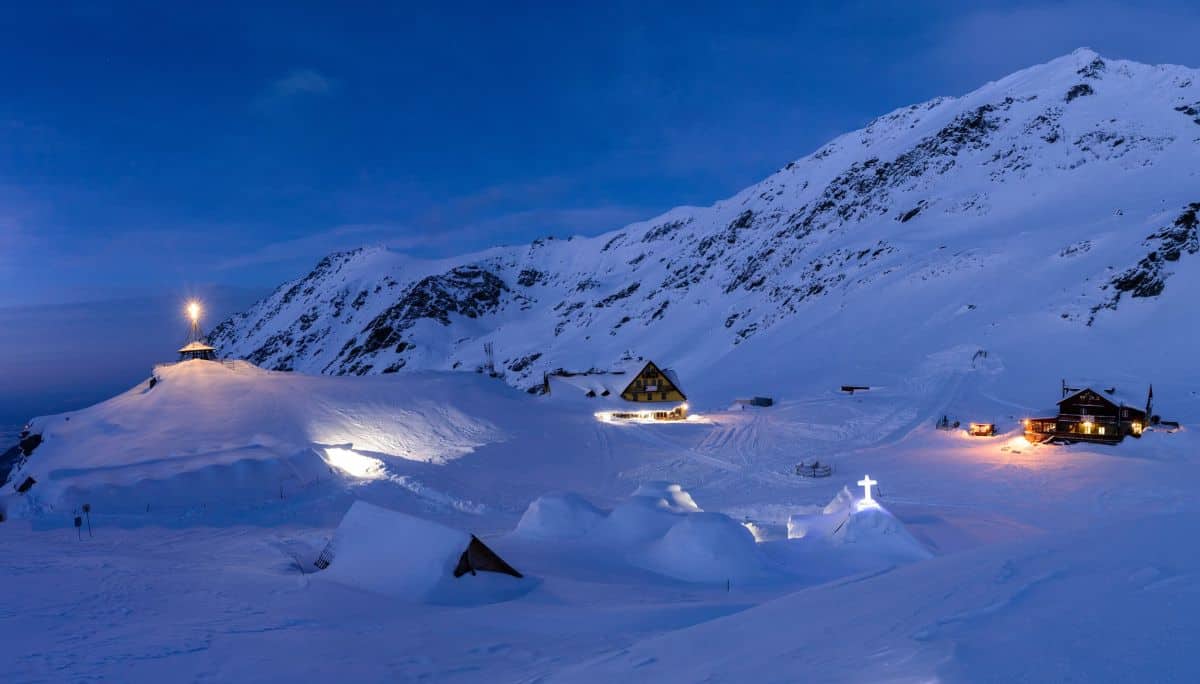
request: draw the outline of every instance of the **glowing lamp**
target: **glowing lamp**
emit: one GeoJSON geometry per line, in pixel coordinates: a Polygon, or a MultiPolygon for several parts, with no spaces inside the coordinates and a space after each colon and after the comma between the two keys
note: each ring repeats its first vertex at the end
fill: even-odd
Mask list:
{"type": "Polygon", "coordinates": [[[201,307],[198,301],[193,300],[188,302],[186,309],[187,314],[193,324],[197,323],[199,319],[201,311],[201,307]]]}

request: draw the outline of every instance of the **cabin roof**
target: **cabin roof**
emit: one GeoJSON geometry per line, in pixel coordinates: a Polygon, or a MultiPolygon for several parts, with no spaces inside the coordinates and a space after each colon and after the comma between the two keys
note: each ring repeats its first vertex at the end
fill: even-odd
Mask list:
{"type": "Polygon", "coordinates": [[[1120,393],[1110,393],[1090,387],[1083,387],[1070,394],[1056,403],[1060,405],[1076,397],[1086,391],[1090,391],[1098,396],[1113,406],[1121,406],[1143,410],[1145,405],[1145,399],[1138,400],[1124,395],[1120,393]]]}
{"type": "Polygon", "coordinates": [[[215,348],[201,341],[193,341],[179,349],[179,353],[215,351],[215,348]]]}
{"type": "MultiPolygon", "coordinates": [[[[679,393],[686,398],[686,394],[683,390],[678,380],[678,376],[673,370],[660,367],[651,360],[646,359],[638,361],[630,361],[625,367],[625,380],[618,393],[622,393],[629,387],[642,371],[651,366],[663,374],[679,393]]],[[[667,399],[661,402],[652,401],[639,403],[673,403],[667,399]]]]}

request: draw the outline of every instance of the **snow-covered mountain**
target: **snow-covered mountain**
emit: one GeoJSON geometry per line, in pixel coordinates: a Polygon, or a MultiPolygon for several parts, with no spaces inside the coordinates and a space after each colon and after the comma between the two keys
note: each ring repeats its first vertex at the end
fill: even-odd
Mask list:
{"type": "MultiPolygon", "coordinates": [[[[484,343],[494,346],[497,367],[511,384],[536,392],[546,370],[607,368],[625,356],[645,356],[684,370],[685,378],[713,377],[708,371],[729,358],[740,361],[721,380],[730,389],[771,386],[778,360],[796,350],[872,358],[878,369],[960,344],[1011,351],[1031,343],[1031,329],[1046,334],[1048,363],[1081,373],[1095,368],[1088,346],[1102,338],[1118,345],[1134,330],[1161,330],[1200,283],[1197,228],[1200,200],[1200,70],[1107,59],[1085,48],[1041,66],[1028,68],[958,98],[940,98],[893,111],[801,158],[759,183],[707,208],[683,207],[595,238],[548,239],[442,260],[419,260],[378,247],[330,255],[305,277],[285,284],[257,305],[215,327],[211,339],[224,356],[245,358],[264,367],[313,373],[365,375],[422,369],[475,369],[485,362],[484,343]]],[[[1199,338],[1188,324],[1169,328],[1179,345],[1199,338]]]]}

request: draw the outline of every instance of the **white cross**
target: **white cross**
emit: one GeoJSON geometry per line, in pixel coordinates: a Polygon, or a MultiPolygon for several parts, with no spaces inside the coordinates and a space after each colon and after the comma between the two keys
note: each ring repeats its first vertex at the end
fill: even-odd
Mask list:
{"type": "Polygon", "coordinates": [[[871,479],[869,475],[866,475],[863,480],[858,481],[857,484],[863,487],[865,492],[862,504],[874,503],[871,492],[871,487],[878,484],[878,482],[871,479]]]}

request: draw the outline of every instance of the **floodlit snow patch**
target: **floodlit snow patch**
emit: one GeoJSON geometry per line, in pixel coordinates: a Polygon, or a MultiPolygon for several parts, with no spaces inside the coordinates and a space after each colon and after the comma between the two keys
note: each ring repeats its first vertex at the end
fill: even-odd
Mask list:
{"type": "Polygon", "coordinates": [[[510,599],[527,592],[534,585],[531,581],[488,572],[454,578],[453,571],[458,559],[470,541],[469,534],[430,521],[356,500],[336,530],[332,541],[333,559],[328,569],[319,575],[340,583],[411,602],[466,604],[490,603],[510,599]]]}
{"type": "Polygon", "coordinates": [[[381,460],[359,454],[351,449],[336,447],[329,447],[324,450],[329,463],[336,468],[353,477],[361,479],[381,479],[387,476],[385,466],[381,460]]]}

